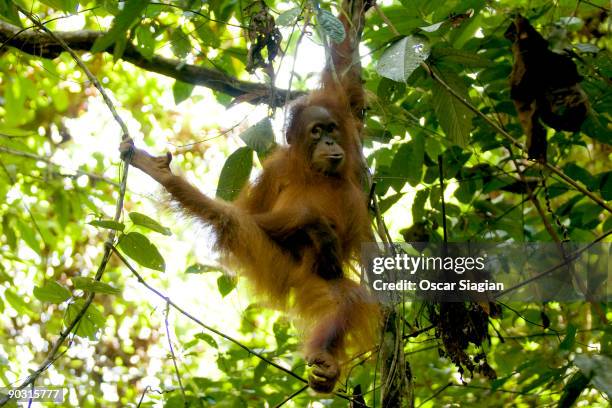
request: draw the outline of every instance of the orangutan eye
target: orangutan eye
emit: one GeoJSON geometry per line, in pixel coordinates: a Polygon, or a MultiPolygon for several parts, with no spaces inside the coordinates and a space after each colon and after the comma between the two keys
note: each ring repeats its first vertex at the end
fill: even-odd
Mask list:
{"type": "Polygon", "coordinates": [[[322,129],[320,125],[315,125],[311,130],[311,135],[315,138],[320,138],[322,129]]]}

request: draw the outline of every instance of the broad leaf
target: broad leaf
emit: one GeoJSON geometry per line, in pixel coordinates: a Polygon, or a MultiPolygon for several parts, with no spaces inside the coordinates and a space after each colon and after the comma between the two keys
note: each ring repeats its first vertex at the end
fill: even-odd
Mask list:
{"type": "Polygon", "coordinates": [[[88,223],[89,224],[93,226],[119,231],[123,231],[125,229],[125,225],[122,223],[112,220],[95,220],[88,223]]]}
{"type": "Polygon", "coordinates": [[[195,336],[196,338],[204,341],[211,346],[215,348],[218,348],[218,345],[215,339],[210,335],[206,333],[197,333],[195,336]]]}
{"type": "Polygon", "coordinates": [[[612,398],[612,359],[605,355],[592,355],[580,354],[575,357],[574,363],[582,372],[586,377],[591,379],[591,383],[600,391],[606,394],[608,398],[612,398]]]}
{"type": "Polygon", "coordinates": [[[237,281],[235,277],[230,276],[226,274],[222,274],[217,280],[217,284],[220,294],[224,297],[232,291],[236,287],[237,281]]]}
{"type": "Polygon", "coordinates": [[[283,12],[277,17],[275,21],[276,25],[281,26],[289,26],[293,25],[298,17],[301,13],[301,7],[296,7],[291,9],[290,9],[283,12]]]}
{"type": "Polygon", "coordinates": [[[136,225],[138,225],[167,236],[173,235],[172,234],[169,228],[163,226],[153,219],[141,213],[135,212],[130,212],[129,216],[132,222],[136,225]]]}
{"type": "MultiPolygon", "coordinates": [[[[459,146],[464,147],[468,144],[470,134],[472,119],[474,115],[468,108],[440,84],[436,80],[432,87],[434,108],[440,125],[451,142],[459,146]]],[[[439,71],[439,75],[444,81],[448,85],[462,97],[468,100],[467,88],[463,80],[454,73],[450,71],[439,71]]]]}
{"type": "Polygon", "coordinates": [[[42,287],[34,287],[33,292],[34,296],[41,301],[53,303],[58,304],[63,302],[67,300],[71,297],[71,292],[66,288],[57,282],[55,281],[46,281],[42,287]]]}
{"type": "Polygon", "coordinates": [[[222,169],[218,184],[216,196],[227,201],[231,201],[235,199],[249,178],[253,163],[253,150],[249,147],[241,147],[231,154],[226,161],[222,169]]]}
{"type": "Polygon", "coordinates": [[[24,242],[32,249],[39,254],[41,253],[39,238],[38,233],[34,226],[31,222],[31,219],[28,219],[29,223],[21,219],[17,219],[17,227],[24,242]]]}
{"type": "Polygon", "coordinates": [[[165,271],[165,261],[155,245],[150,242],[146,236],[136,232],[131,232],[121,237],[119,244],[119,248],[129,257],[141,265],[148,268],[160,271],[165,271]]]}
{"type": "Polygon", "coordinates": [[[485,67],[493,65],[492,61],[476,53],[450,48],[432,48],[432,57],[439,60],[453,62],[466,67],[485,67]]]}
{"type": "MultiPolygon", "coordinates": [[[[81,319],[75,327],[76,331],[74,332],[79,336],[88,338],[91,340],[96,340],[96,335],[100,329],[105,325],[105,318],[95,305],[91,304],[87,309],[81,319]]],[[[64,319],[64,324],[67,328],[76,318],[85,305],[85,300],[81,299],[77,299],[68,306],[64,319]]]]}
{"type": "Polygon", "coordinates": [[[176,79],[172,88],[174,100],[176,105],[177,105],[186,100],[191,96],[192,92],[195,87],[193,84],[186,83],[176,79]]]}
{"type": "Polygon", "coordinates": [[[398,82],[405,82],[412,73],[419,67],[421,63],[427,59],[430,53],[430,46],[428,41],[425,37],[417,36],[407,36],[394,43],[384,51],[378,62],[376,69],[378,73],[382,76],[398,82]]]}
{"type": "Polygon", "coordinates": [[[216,272],[220,272],[220,268],[216,266],[212,265],[207,265],[201,264],[197,263],[199,264],[194,264],[189,266],[185,271],[186,274],[196,274],[205,273],[216,272]]]}
{"type": "Polygon", "coordinates": [[[326,10],[320,10],[318,14],[318,23],[321,27],[327,36],[333,41],[337,43],[344,41],[346,35],[344,26],[342,22],[335,16],[330,12],[326,10]]]}
{"type": "Polygon", "coordinates": [[[240,134],[240,138],[244,141],[246,145],[255,151],[261,159],[267,155],[275,145],[273,128],[270,119],[266,117],[240,134]]]}
{"type": "MultiPolygon", "coordinates": [[[[131,0],[123,3],[124,7],[123,9],[114,19],[111,27],[106,34],[96,40],[91,49],[91,53],[97,53],[105,50],[119,39],[122,38],[126,38],[126,32],[135,22],[139,21],[141,15],[149,3],[149,0],[131,0]]],[[[117,59],[117,54],[121,55],[123,52],[115,52],[115,56],[117,59]]]]}
{"type": "Polygon", "coordinates": [[[421,181],[422,175],[424,156],[424,137],[420,134],[416,134],[411,141],[401,145],[393,159],[391,166],[391,172],[398,178],[391,183],[392,187],[399,193],[407,180],[414,188],[421,181]]]}
{"type": "Polygon", "coordinates": [[[79,289],[92,292],[115,295],[120,293],[120,290],[111,286],[107,284],[88,277],[77,276],[77,277],[72,278],[72,280],[76,289],[79,289]]]}

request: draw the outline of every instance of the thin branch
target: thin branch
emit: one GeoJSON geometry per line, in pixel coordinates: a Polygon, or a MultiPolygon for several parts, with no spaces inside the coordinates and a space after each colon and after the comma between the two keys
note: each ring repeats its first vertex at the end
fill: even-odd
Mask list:
{"type": "Polygon", "coordinates": [[[101,94],[114,119],[118,123],[122,130],[122,139],[124,140],[129,137],[129,132],[127,126],[118,114],[109,96],[96,77],[91,72],[71,47],[61,38],[43,24],[38,18],[38,17],[17,5],[16,8],[38,27],[61,46],[64,51],[68,52],[75,62],[81,68],[88,78],[98,90],[101,94]]]}
{"type": "MultiPolygon", "coordinates": [[[[443,80],[430,66],[423,62],[421,65],[431,77],[450,93],[454,97],[469,109],[480,117],[500,134],[510,141],[514,145],[519,148],[524,153],[526,150],[523,145],[515,138],[499,126],[486,115],[479,110],[443,80]]],[[[562,180],[590,198],[590,199],[609,212],[612,213],[612,208],[601,199],[584,187],[568,176],[560,169],[552,164],[546,162],[541,164],[552,172],[558,175],[562,180]]]]}
{"type": "MultiPolygon", "coordinates": [[[[511,142],[523,152],[525,152],[525,148],[520,142],[490,119],[490,118],[473,105],[450,86],[433,70],[424,62],[421,65],[437,83],[438,83],[460,102],[477,115],[481,117],[490,126],[498,133],[503,136],[511,142]]],[[[569,177],[560,169],[554,165],[549,163],[542,163],[542,165],[563,179],[567,183],[591,199],[601,207],[612,213],[612,208],[604,201],[579,184],[573,179],[569,177]]]]}
{"type": "MultiPolygon", "coordinates": [[[[121,59],[145,70],[167,76],[189,84],[198,85],[236,97],[244,95],[254,95],[254,97],[246,99],[250,104],[268,103],[271,90],[269,85],[244,81],[239,80],[219,70],[188,64],[181,60],[167,58],[155,55],[149,59],[145,58],[133,44],[128,42],[121,59]]],[[[96,40],[107,33],[91,30],[61,31],[55,31],[51,37],[48,32],[32,31],[25,31],[21,28],[0,20],[0,42],[16,48],[25,53],[38,57],[49,59],[54,59],[65,51],[58,39],[62,41],[74,51],[90,52],[91,48],[96,40]]],[[[276,108],[284,106],[286,100],[292,100],[304,94],[304,92],[276,89],[273,104],[276,108]]],[[[112,53],[112,45],[107,51],[112,53]]]]}
{"type": "MultiPolygon", "coordinates": [[[[50,165],[58,168],[62,168],[63,166],[57,163],[53,162],[50,158],[23,151],[13,149],[0,146],[0,151],[11,155],[16,156],[22,157],[44,162],[50,165]]],[[[74,170],[75,175],[84,175],[88,177],[93,180],[102,181],[117,187],[121,185],[113,180],[102,175],[81,170],[74,170]]],[[[61,176],[68,177],[73,177],[73,175],[63,174],[60,173],[61,176]]]]}
{"type": "MultiPolygon", "coordinates": [[[[34,383],[38,377],[50,367],[66,350],[59,354],[59,350],[72,331],[76,329],[85,315],[95,296],[95,292],[91,292],[87,297],[83,306],[72,321],[60,334],[58,338],[55,342],[43,363],[26,378],[15,390],[20,390],[34,383]]],[[[111,101],[97,79],[87,68],[77,55],[63,40],[58,38],[55,34],[46,28],[39,20],[28,12],[17,6],[21,12],[40,28],[47,33],[47,37],[53,39],[59,43],[61,47],[71,55],[76,62],[84,71],[91,81],[96,86],[103,96],[106,104],[123,131],[122,138],[128,138],[129,134],[127,128],[124,123],[118,115],[111,101]]],[[[115,230],[111,230],[105,243],[105,247],[102,259],[94,278],[96,281],[100,281],[110,258],[116,234],[115,230]]],[[[120,185],[119,197],[116,204],[115,211],[114,220],[118,221],[121,215],[126,189],[129,165],[125,160],[123,163],[123,173],[120,185]]],[[[6,395],[0,398],[0,406],[5,405],[9,401],[10,397],[6,395]]],[[[0,21],[0,30],[5,23],[0,21]]],[[[2,34],[0,34],[0,40],[2,40],[2,34]]]]}
{"type": "Polygon", "coordinates": [[[506,294],[516,290],[530,283],[540,279],[543,277],[548,275],[560,268],[561,268],[567,265],[571,262],[579,258],[581,254],[590,248],[595,244],[601,241],[612,234],[612,230],[608,230],[597,238],[595,240],[569,255],[564,259],[564,261],[522,282],[502,291],[495,293],[493,297],[496,299],[506,294]]]}
{"type": "Polygon", "coordinates": [[[123,255],[112,245],[111,249],[143,286],[161,298],[177,311],[203,328],[214,333],[219,336],[235,344],[249,353],[257,357],[268,364],[307,384],[307,380],[288,369],[270,360],[266,357],[254,350],[243,344],[234,338],[204,323],[175,303],[168,297],[158,290],[147,283],[123,255]]]}
{"type": "Polygon", "coordinates": [[[172,343],[170,332],[168,318],[170,305],[167,301],[166,306],[164,320],[165,329],[171,357],[176,375],[179,386],[183,397],[183,403],[186,408],[187,402],[185,390],[182,381],[176,359],[176,357],[172,343]]]}
{"type": "Polygon", "coordinates": [[[179,9],[187,13],[191,13],[198,16],[203,18],[209,21],[219,23],[225,25],[239,28],[244,29],[248,29],[247,26],[232,24],[225,21],[215,19],[208,16],[196,10],[191,9],[187,7],[181,7],[183,6],[168,3],[158,2],[150,2],[149,5],[154,6],[162,6],[179,9]]]}
{"type": "Polygon", "coordinates": [[[405,340],[409,338],[417,337],[421,334],[426,332],[436,327],[436,326],[432,324],[426,327],[415,331],[403,336],[403,340],[405,340]]]}
{"type": "Polygon", "coordinates": [[[444,193],[445,188],[444,183],[444,176],[443,161],[441,153],[438,157],[439,182],[440,184],[440,194],[442,214],[443,232],[443,240],[445,247],[448,243],[447,220],[446,213],[446,209],[444,193]]]}
{"type": "Polygon", "coordinates": [[[373,2],[373,7],[379,15],[382,20],[384,21],[395,36],[400,36],[401,34],[392,23],[377,3],[378,2],[373,2]]]}
{"type": "Polygon", "coordinates": [[[306,385],[304,386],[293,393],[284,400],[275,406],[275,408],[279,408],[304,391],[308,388],[308,385],[306,385]]]}
{"type": "Polygon", "coordinates": [[[437,390],[429,397],[421,402],[417,407],[418,408],[422,406],[431,400],[435,398],[443,392],[448,388],[454,385],[452,384],[454,383],[447,383],[447,384],[437,390]]]}
{"type": "MultiPolygon", "coordinates": [[[[260,359],[266,363],[280,370],[302,382],[308,384],[307,380],[290,370],[268,359],[267,357],[243,344],[234,338],[206,324],[185,310],[174,302],[167,296],[147,283],[123,255],[113,246],[110,246],[111,250],[123,263],[137,279],[139,283],[155,294],[180,313],[198,325],[211,332],[235,344],[249,353],[260,359]]],[[[351,398],[339,392],[334,392],[334,395],[344,400],[352,401],[351,398]]]]}

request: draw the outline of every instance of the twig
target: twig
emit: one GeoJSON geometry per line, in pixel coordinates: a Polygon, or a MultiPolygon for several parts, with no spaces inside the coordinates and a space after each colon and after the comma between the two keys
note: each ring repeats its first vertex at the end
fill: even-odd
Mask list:
{"type": "MultiPolygon", "coordinates": [[[[184,60],[166,58],[159,55],[154,55],[150,58],[145,58],[132,43],[128,42],[122,56],[123,60],[145,70],[173,78],[186,83],[202,86],[235,97],[246,95],[254,95],[246,101],[255,105],[269,100],[270,86],[265,84],[243,81],[229,75],[222,71],[191,64],[186,64],[184,60]]],[[[61,45],[55,38],[60,39],[74,50],[89,52],[95,41],[107,33],[93,30],[83,30],[60,32],[56,32],[54,38],[45,33],[27,31],[4,21],[0,20],[0,41],[18,49],[22,52],[41,58],[53,59],[59,56],[64,50],[61,45]]],[[[283,106],[286,98],[294,99],[304,94],[305,92],[276,89],[275,106],[283,106]]]]}
{"type": "Polygon", "coordinates": [[[432,324],[426,327],[415,331],[403,336],[403,340],[405,340],[409,338],[416,337],[423,333],[424,333],[436,327],[436,326],[432,324]]]}
{"type": "MultiPolygon", "coordinates": [[[[15,390],[20,390],[34,383],[38,377],[52,365],[56,360],[60,348],[73,330],[77,327],[83,317],[86,313],[94,298],[96,292],[91,292],[87,297],[84,305],[69,325],[62,331],[52,347],[46,358],[40,366],[29,375],[26,378],[15,390]]],[[[77,55],[68,47],[64,41],[58,38],[52,31],[48,29],[35,17],[25,10],[18,6],[16,6],[21,12],[37,26],[47,33],[50,37],[55,39],[73,58],[103,95],[105,101],[114,118],[123,130],[122,138],[128,138],[129,134],[127,128],[124,123],[118,115],[111,101],[97,79],[87,68],[77,55]]],[[[102,259],[94,278],[96,281],[100,281],[110,258],[112,245],[115,239],[116,232],[111,230],[105,243],[105,247],[102,259]]],[[[127,161],[124,161],[123,173],[120,185],[119,197],[116,204],[114,220],[118,221],[121,215],[126,190],[128,170],[129,167],[127,161]]],[[[0,399],[0,406],[5,405],[10,398],[7,394],[0,399]]]]}
{"type": "Polygon", "coordinates": [[[257,357],[268,364],[307,384],[307,380],[288,369],[270,360],[261,354],[257,352],[230,336],[206,324],[182,308],[161,292],[148,284],[129,262],[113,245],[111,249],[143,286],[155,294],[180,313],[205,329],[214,333],[235,344],[249,353],[257,357]]]}
{"type": "Polygon", "coordinates": [[[585,251],[592,247],[596,243],[601,241],[612,234],[612,230],[609,230],[601,235],[592,242],[580,249],[567,256],[564,261],[520,283],[502,291],[495,293],[493,297],[496,299],[508,293],[516,290],[551,273],[575,260],[585,251]]]}
{"type": "Polygon", "coordinates": [[[397,36],[401,35],[400,33],[395,27],[377,3],[378,2],[373,2],[373,6],[381,18],[387,25],[395,36],[397,36]]]}
{"type": "MultiPolygon", "coordinates": [[[[292,67],[288,83],[288,91],[292,90],[291,89],[293,80],[295,72],[296,63],[300,45],[303,39],[306,34],[308,26],[310,23],[310,14],[308,14],[305,19],[304,24],[296,43],[296,48],[295,53],[293,58],[292,67]]],[[[290,92],[287,92],[285,100],[285,105],[288,105],[289,101],[290,92]]],[[[285,110],[284,117],[284,123],[286,123],[287,110],[285,110]]]]}
{"type": "MultiPolygon", "coordinates": [[[[514,137],[500,127],[486,115],[479,110],[449,85],[433,70],[424,62],[420,65],[428,72],[430,76],[444,88],[454,97],[469,109],[480,117],[500,134],[510,141],[514,145],[519,148],[522,152],[526,152],[524,146],[514,137]]],[[[552,172],[556,174],[568,184],[587,196],[601,207],[612,213],[612,208],[601,199],[587,189],[583,187],[574,180],[563,173],[563,171],[555,166],[547,162],[543,163],[543,165],[552,172]]]]}
{"type": "MultiPolygon", "coordinates": [[[[268,359],[267,357],[243,344],[234,338],[206,324],[182,308],[161,292],[148,284],[129,262],[114,246],[111,246],[111,250],[124,264],[137,279],[139,283],[155,294],[180,313],[198,325],[235,344],[244,350],[268,364],[284,372],[294,378],[304,383],[308,384],[307,380],[290,370],[268,359]]],[[[350,401],[351,401],[351,398],[339,392],[333,392],[338,397],[350,401]]]]}
{"type": "Polygon", "coordinates": [[[121,128],[123,133],[122,137],[123,141],[129,137],[129,132],[127,126],[118,114],[110,98],[96,77],[91,72],[75,52],[63,39],[56,35],[53,31],[49,29],[34,15],[25,10],[16,4],[16,8],[38,27],[49,35],[51,38],[59,43],[65,51],[69,53],[79,67],[81,68],[88,78],[98,90],[101,94],[106,104],[114,118],[121,128]]]}
{"type": "Polygon", "coordinates": [[[438,155],[438,164],[439,174],[440,190],[441,206],[442,212],[443,234],[443,240],[445,247],[448,243],[447,221],[446,216],[446,208],[444,194],[445,187],[444,184],[444,179],[443,164],[442,155],[438,155]]]}
{"type": "Polygon", "coordinates": [[[280,403],[275,406],[275,408],[278,408],[282,406],[289,401],[304,391],[308,388],[308,385],[306,385],[304,386],[293,393],[280,403]]]}
{"type": "Polygon", "coordinates": [[[166,303],[164,322],[167,339],[172,360],[177,379],[183,398],[183,403],[186,408],[187,406],[187,400],[185,391],[180,374],[176,359],[176,357],[172,343],[171,335],[170,334],[168,318],[170,305],[166,303]]]}
{"type": "MultiPolygon", "coordinates": [[[[42,156],[37,155],[32,153],[22,151],[0,146],[0,151],[14,156],[18,156],[35,160],[44,162],[50,165],[58,168],[62,168],[63,166],[57,163],[53,162],[50,158],[42,156]]],[[[105,182],[112,185],[116,187],[120,187],[120,184],[113,180],[104,176],[98,174],[85,171],[81,170],[74,170],[75,174],[80,175],[86,175],[91,179],[105,182]]],[[[67,177],[71,177],[71,175],[62,174],[60,173],[61,176],[67,177]]]]}
{"type": "Polygon", "coordinates": [[[437,390],[432,395],[421,402],[416,408],[418,408],[422,406],[431,400],[435,398],[443,392],[448,388],[454,385],[451,383],[450,382],[445,385],[437,390]]]}

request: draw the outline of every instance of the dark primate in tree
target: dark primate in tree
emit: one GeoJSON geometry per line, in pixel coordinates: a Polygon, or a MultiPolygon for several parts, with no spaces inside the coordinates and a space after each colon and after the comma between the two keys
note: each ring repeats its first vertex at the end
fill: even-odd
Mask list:
{"type": "Polygon", "coordinates": [[[534,160],[545,161],[547,148],[546,131],[540,121],[557,130],[578,131],[586,117],[588,112],[588,99],[578,83],[583,79],[578,73],[576,66],[569,56],[554,53],[548,49],[548,42],[530,25],[529,21],[518,14],[504,34],[513,43],[512,48],[514,59],[513,69],[510,77],[511,95],[518,113],[519,120],[527,136],[528,157],[534,160]]]}

